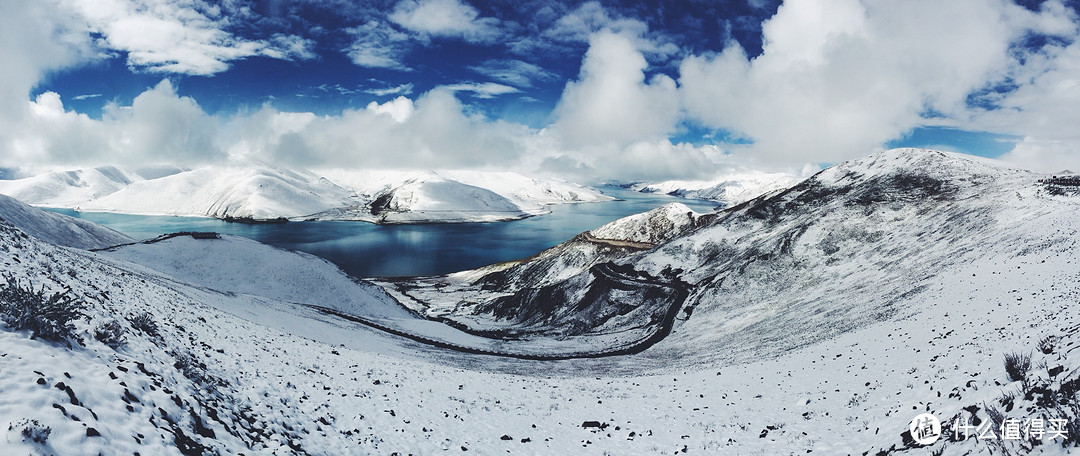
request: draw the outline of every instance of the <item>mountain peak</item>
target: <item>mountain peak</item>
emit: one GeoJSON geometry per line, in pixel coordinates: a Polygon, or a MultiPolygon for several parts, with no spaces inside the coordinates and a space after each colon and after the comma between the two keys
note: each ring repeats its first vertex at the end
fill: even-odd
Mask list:
{"type": "Polygon", "coordinates": [[[653,244],[657,244],[684,233],[688,229],[693,227],[696,219],[700,215],[684,204],[676,202],[672,202],[646,212],[622,218],[604,225],[589,232],[594,238],[653,244]]]}
{"type": "Polygon", "coordinates": [[[897,148],[874,153],[864,157],[843,162],[824,170],[815,177],[820,181],[839,183],[850,177],[859,176],[870,177],[903,174],[919,174],[943,180],[949,180],[977,175],[996,175],[1016,173],[1015,169],[1001,161],[965,154],[928,149],[912,148],[897,148]]]}

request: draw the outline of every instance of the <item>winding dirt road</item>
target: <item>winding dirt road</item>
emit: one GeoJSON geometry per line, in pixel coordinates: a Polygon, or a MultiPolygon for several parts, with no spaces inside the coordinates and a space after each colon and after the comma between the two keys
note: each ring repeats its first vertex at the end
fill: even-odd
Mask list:
{"type": "Polygon", "coordinates": [[[676,317],[689,293],[689,287],[686,283],[672,282],[665,282],[627,275],[613,269],[609,262],[595,266],[591,271],[595,274],[602,275],[609,280],[640,288],[659,287],[673,290],[676,296],[668,306],[663,318],[652,334],[626,346],[602,351],[555,354],[523,353],[501,352],[481,348],[464,346],[401,330],[367,319],[321,306],[309,305],[315,310],[417,342],[436,347],[463,353],[506,357],[527,360],[550,361],[574,359],[597,358],[637,354],[651,347],[665,338],[670,334],[676,317]]]}

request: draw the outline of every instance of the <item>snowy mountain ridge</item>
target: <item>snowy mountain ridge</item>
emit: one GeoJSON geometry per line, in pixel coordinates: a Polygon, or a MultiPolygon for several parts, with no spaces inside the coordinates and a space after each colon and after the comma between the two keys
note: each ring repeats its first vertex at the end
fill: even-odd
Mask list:
{"type": "MultiPolygon", "coordinates": [[[[711,337],[741,337],[746,330],[759,326],[771,328],[762,334],[772,344],[747,344],[743,338],[725,341],[739,360],[767,356],[901,315],[894,304],[897,296],[921,294],[926,277],[936,277],[936,268],[978,258],[985,245],[1041,245],[1046,241],[1027,232],[1043,232],[1044,226],[1062,226],[1076,202],[1053,197],[1038,183],[1039,175],[943,152],[907,149],[887,151],[834,166],[780,193],[766,195],[722,212],[689,217],[682,234],[651,244],[596,245],[596,240],[581,236],[524,261],[497,269],[487,268],[439,278],[383,284],[410,309],[481,331],[511,328],[524,338],[523,325],[537,338],[605,336],[612,321],[623,321],[649,333],[667,320],[658,317],[671,306],[679,305],[684,318],[660,347],[685,337],[683,347],[696,347],[692,339],[708,332],[711,337]],[[686,302],[673,303],[668,293],[627,295],[613,275],[666,287],[690,287],[686,302]],[[830,325],[823,315],[843,316],[844,326],[830,325]],[[848,306],[842,297],[861,296],[862,306],[848,306]],[[1018,220],[1007,229],[992,229],[1006,220],[1018,220]],[[866,265],[881,269],[871,275],[861,268],[866,265]],[[785,320],[801,322],[795,332],[785,320]]],[[[703,354],[692,348],[693,355],[676,350],[671,359],[689,359],[703,354]]],[[[609,235],[634,240],[633,229],[609,235]]],[[[635,215],[615,224],[635,225],[635,215]]]]}
{"type": "Polygon", "coordinates": [[[50,172],[16,180],[0,180],[0,193],[34,204],[61,207],[77,207],[86,202],[115,192],[132,183],[143,179],[135,173],[116,167],[100,167],[80,170],[50,172]]]}
{"type": "Polygon", "coordinates": [[[546,206],[553,204],[605,201],[611,199],[595,189],[558,181],[532,179],[517,174],[470,171],[421,172],[332,170],[316,172],[256,166],[252,167],[208,167],[164,173],[139,173],[115,167],[104,167],[66,172],[55,172],[12,181],[0,181],[0,193],[9,194],[34,205],[74,208],[78,210],[156,215],[204,216],[238,221],[353,220],[377,223],[414,223],[492,221],[511,220],[546,213],[546,206]]]}
{"type": "MultiPolygon", "coordinates": [[[[389,301],[369,301],[360,292],[353,319],[320,311],[289,286],[290,277],[306,270],[326,280],[323,300],[353,287],[315,259],[232,238],[200,239],[184,236],[97,253],[56,247],[0,221],[0,272],[49,293],[68,289],[86,305],[74,328],[85,344],[45,341],[0,322],[0,433],[4,453],[305,454],[463,453],[474,454],[771,454],[779,451],[803,454],[1071,454],[1079,443],[1080,271],[1080,229],[1075,224],[1078,196],[1051,192],[1046,177],[932,151],[891,151],[839,165],[778,194],[764,196],[719,213],[691,215],[672,205],[609,227],[628,244],[584,235],[512,265],[434,278],[378,284],[421,313],[427,304],[486,344],[463,337],[453,340],[493,351],[561,350],[629,347],[668,322],[667,335],[640,351],[601,358],[542,361],[511,359],[433,345],[381,331],[357,321],[389,301]],[[1000,437],[1006,419],[1064,423],[1063,436],[1016,439],[959,438],[955,423],[989,423],[1000,437]],[[912,442],[908,424],[924,411],[942,420],[943,436],[929,447],[912,442]],[[665,218],[685,231],[651,245],[630,244],[638,226],[661,227],[665,218]],[[281,266],[281,273],[244,284],[236,265],[261,261],[281,266]],[[113,347],[94,336],[96,327],[117,319],[126,341],[113,347]],[[1022,381],[1003,367],[1004,354],[1031,354],[1022,381]],[[667,293],[681,286],[684,297],[667,293]]],[[[406,315],[383,317],[407,329],[406,315]]],[[[437,339],[435,328],[414,328],[437,339]]]]}
{"type": "Polygon", "coordinates": [[[131,242],[131,238],[114,230],[89,222],[64,215],[45,211],[32,207],[13,198],[0,194],[0,219],[47,242],[58,245],[83,249],[101,248],[131,242]]]}
{"type": "Polygon", "coordinates": [[[83,203],[79,210],[156,215],[189,215],[222,218],[265,220],[299,217],[352,203],[347,191],[311,173],[263,168],[202,168],[157,179],[135,182],[113,193],[83,203]]]}
{"type": "Polygon", "coordinates": [[[791,173],[770,173],[747,169],[737,169],[722,174],[710,180],[675,180],[626,184],[622,186],[635,191],[650,193],[660,193],[687,198],[716,201],[724,207],[730,207],[765,194],[786,188],[799,182],[801,178],[791,173]]]}
{"type": "Polygon", "coordinates": [[[538,209],[531,213],[499,194],[487,189],[444,178],[436,174],[409,179],[377,194],[362,212],[347,212],[315,214],[314,218],[325,219],[351,219],[368,220],[379,223],[427,223],[462,220],[486,222],[513,220],[544,212],[538,209]]]}
{"type": "Polygon", "coordinates": [[[658,244],[680,235],[692,227],[695,221],[700,215],[685,205],[677,202],[672,202],[650,211],[625,217],[589,231],[589,235],[600,239],[649,244],[658,244]]]}

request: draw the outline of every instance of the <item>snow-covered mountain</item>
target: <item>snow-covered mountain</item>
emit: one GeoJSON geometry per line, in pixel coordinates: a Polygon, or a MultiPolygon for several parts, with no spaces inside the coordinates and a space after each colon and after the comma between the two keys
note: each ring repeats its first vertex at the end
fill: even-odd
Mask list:
{"type": "Polygon", "coordinates": [[[744,202],[764,194],[787,188],[803,180],[796,175],[785,173],[769,173],[747,169],[742,169],[725,173],[710,180],[675,180],[647,183],[636,183],[624,185],[628,189],[648,193],[660,193],[687,198],[717,201],[724,207],[730,207],[744,202]]]}
{"type": "Polygon", "coordinates": [[[0,192],[38,206],[67,207],[90,211],[161,215],[205,216],[240,221],[329,220],[354,220],[382,223],[466,222],[511,220],[546,213],[548,204],[606,201],[611,199],[595,189],[553,180],[538,180],[512,173],[459,171],[425,172],[331,170],[316,172],[256,166],[252,167],[209,167],[156,174],[113,167],[50,173],[12,181],[0,181],[0,192]]]}
{"type": "Polygon", "coordinates": [[[96,224],[64,215],[40,210],[8,196],[0,194],[0,219],[27,233],[52,244],[83,249],[91,249],[107,247],[132,242],[132,239],[123,234],[96,224]]]}
{"type": "Polygon", "coordinates": [[[16,180],[0,180],[0,194],[4,194],[28,203],[53,207],[64,207],[73,208],[115,192],[135,182],[143,180],[141,176],[129,170],[110,166],[59,172],[50,172],[16,180]]]}
{"type": "MultiPolygon", "coordinates": [[[[932,371],[913,377],[948,385],[961,385],[972,373],[1000,367],[1002,349],[993,350],[995,357],[973,367],[955,354],[956,344],[918,356],[957,332],[997,342],[979,342],[982,351],[996,344],[1025,349],[1007,337],[1060,337],[1061,329],[1050,329],[1058,312],[1075,312],[1080,294],[1077,269],[1080,234],[1074,220],[1080,200],[1060,190],[1073,182],[1009,168],[997,162],[935,151],[900,149],[837,165],[778,194],[766,195],[722,212],[690,217],[689,230],[657,246],[635,245],[634,230],[603,230],[624,234],[619,251],[582,246],[586,243],[613,245],[584,235],[523,262],[436,278],[382,284],[407,306],[475,333],[506,338],[509,350],[551,345],[549,340],[576,340],[581,354],[623,354],[647,347],[635,359],[637,367],[651,366],[662,370],[707,365],[750,364],[820,352],[808,347],[845,341],[835,358],[855,357],[841,366],[853,378],[868,375],[850,368],[894,350],[907,357],[908,377],[928,367],[932,371]],[[988,336],[987,311],[1009,314],[991,319],[999,335],[988,336]],[[964,374],[946,374],[935,366],[965,365],[964,374]]],[[[944,418],[985,416],[960,399],[976,386],[955,387],[950,401],[938,399],[931,388],[915,388],[905,407],[926,407],[944,418]]],[[[832,375],[832,381],[860,402],[879,388],[861,390],[832,375]]],[[[878,441],[882,450],[905,444],[860,434],[865,446],[878,441]]],[[[900,368],[869,374],[870,385],[894,383],[881,377],[900,368]]],[[[904,411],[904,401],[878,401],[893,407],[887,416],[904,411]]],[[[911,417],[903,415],[886,421],[897,430],[911,417]]],[[[880,430],[867,426],[847,434],[880,430]]],[[[1072,319],[1066,332],[1080,332],[1072,319]]],[[[1047,363],[1064,363],[1062,355],[1047,363]]],[[[1064,391],[1075,402],[1075,390],[1064,391]]],[[[840,413],[836,408],[816,412],[840,413]]]]}
{"type": "Polygon", "coordinates": [[[436,175],[427,175],[407,180],[375,194],[374,198],[364,206],[347,209],[334,209],[316,214],[311,217],[326,220],[363,220],[378,223],[430,223],[468,221],[485,222],[513,220],[535,215],[540,212],[530,213],[501,195],[490,190],[466,184],[436,175]]]}
{"type": "Polygon", "coordinates": [[[162,178],[135,182],[115,192],[81,205],[81,210],[158,215],[183,215],[206,216],[224,219],[243,219],[264,220],[297,218],[339,207],[355,204],[348,191],[315,174],[264,167],[248,168],[228,168],[208,167],[171,175],[162,178]]]}
{"type": "Polygon", "coordinates": [[[607,201],[612,199],[593,188],[554,179],[538,179],[511,172],[455,170],[429,171],[358,170],[326,169],[315,172],[358,194],[363,198],[372,200],[382,194],[408,181],[451,180],[462,184],[490,190],[526,210],[536,210],[548,205],[566,203],[607,201]]]}
{"type": "Polygon", "coordinates": [[[656,245],[686,233],[700,216],[684,204],[678,203],[669,203],[654,210],[625,217],[589,231],[589,235],[596,239],[629,242],[656,245]]]}
{"type": "MultiPolygon", "coordinates": [[[[512,327],[517,337],[607,337],[612,320],[637,327],[647,336],[669,324],[667,312],[675,307],[685,319],[663,343],[686,338],[675,359],[711,358],[714,354],[698,352],[694,340],[705,334],[729,347],[723,358],[747,360],[770,356],[902,314],[894,305],[897,296],[917,295],[926,280],[948,265],[985,261],[988,245],[1021,249],[1044,243],[1043,227],[1065,224],[1075,203],[1051,195],[1035,174],[1009,169],[992,162],[938,152],[905,149],[885,152],[835,166],[778,194],[763,196],[722,212],[700,216],[670,206],[593,230],[536,257],[503,270],[484,269],[445,277],[443,287],[430,286],[432,280],[387,284],[412,308],[480,332],[512,327]],[[655,241],[641,234],[641,226],[669,226],[683,233],[655,241]],[[1003,220],[1022,220],[1035,226],[1002,230],[1003,220]],[[759,338],[745,339],[747,329],[754,329],[759,338]],[[582,243],[619,248],[603,250],[582,243]],[[850,305],[855,296],[861,305],[850,305]]],[[[621,350],[638,339],[622,339],[613,345],[591,342],[595,350],[621,350]]]]}
{"type": "Polygon", "coordinates": [[[547,206],[555,204],[609,201],[613,199],[592,188],[562,181],[533,179],[516,173],[453,170],[419,172],[326,170],[319,172],[339,185],[350,190],[366,203],[352,208],[336,209],[315,215],[320,219],[364,220],[380,223],[484,222],[512,220],[548,213],[547,206]]]}
{"type": "Polygon", "coordinates": [[[667,316],[668,307],[623,306],[635,294],[648,295],[663,300],[682,299],[686,287],[681,284],[654,284],[651,277],[629,277],[604,264],[632,253],[651,249],[694,228],[701,216],[682,203],[670,203],[651,211],[623,218],[589,231],[522,261],[504,263],[442,277],[424,278],[408,281],[379,282],[402,304],[433,319],[444,321],[467,332],[505,340],[499,347],[499,352],[526,355],[542,354],[551,357],[593,355],[627,349],[655,336],[655,327],[642,321],[662,323],[667,316]],[[587,270],[609,281],[616,290],[603,296],[591,296],[586,303],[574,287],[581,284],[576,280],[587,270]]]}
{"type": "Polygon", "coordinates": [[[1080,440],[1080,359],[1080,229],[1074,221],[1080,202],[1071,181],[1010,169],[989,161],[930,151],[896,150],[837,165],[777,195],[762,197],[721,212],[700,215],[673,204],[593,230],[529,259],[443,277],[380,283],[390,294],[347,278],[320,260],[229,237],[181,236],[99,252],[59,248],[0,221],[0,271],[9,283],[0,285],[0,314],[8,311],[13,281],[50,293],[66,290],[86,306],[71,330],[84,344],[36,339],[4,318],[0,336],[0,448],[4,453],[279,454],[682,454],[1071,454],[1080,440]],[[913,441],[908,428],[913,418],[929,411],[942,421],[944,437],[926,448],[913,441]],[[1045,423],[1044,435],[1017,440],[974,438],[966,423],[1000,436],[1014,420],[1045,423]],[[93,334],[115,319],[125,342],[93,334]],[[1026,368],[1005,370],[1006,354],[1030,355],[1026,368]],[[339,308],[315,303],[348,293],[352,302],[339,308]],[[546,354],[601,356],[595,359],[542,360],[546,354]],[[418,318],[427,308],[439,311],[432,321],[418,318]],[[391,296],[417,312],[394,308],[391,296]],[[247,284],[242,266],[255,267],[247,284]],[[441,335],[438,319],[453,323],[441,335]]]}
{"type": "Polygon", "coordinates": [[[604,195],[595,189],[572,183],[553,179],[538,179],[511,172],[450,170],[438,172],[442,176],[465,184],[487,189],[503,196],[523,209],[530,212],[543,211],[545,206],[554,204],[608,201],[614,198],[604,195]]]}

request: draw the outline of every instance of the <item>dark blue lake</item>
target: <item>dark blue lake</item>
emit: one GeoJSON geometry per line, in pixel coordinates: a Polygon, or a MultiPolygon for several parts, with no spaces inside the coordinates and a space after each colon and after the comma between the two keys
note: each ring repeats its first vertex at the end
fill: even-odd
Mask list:
{"type": "Polygon", "coordinates": [[[359,277],[434,275],[475,268],[489,264],[528,257],[564,241],[577,234],[625,216],[646,211],[672,201],[679,201],[699,212],[709,212],[717,206],[714,202],[676,198],[664,195],[638,193],[614,187],[601,187],[604,193],[622,199],[618,201],[550,206],[552,213],[511,222],[410,225],[375,225],[363,222],[324,221],[253,225],[227,222],[210,218],[132,215],[73,211],[66,209],[50,209],[58,212],[99,223],[138,239],[146,239],[177,231],[211,231],[242,236],[279,247],[307,252],[330,260],[352,275],[359,277]]]}

